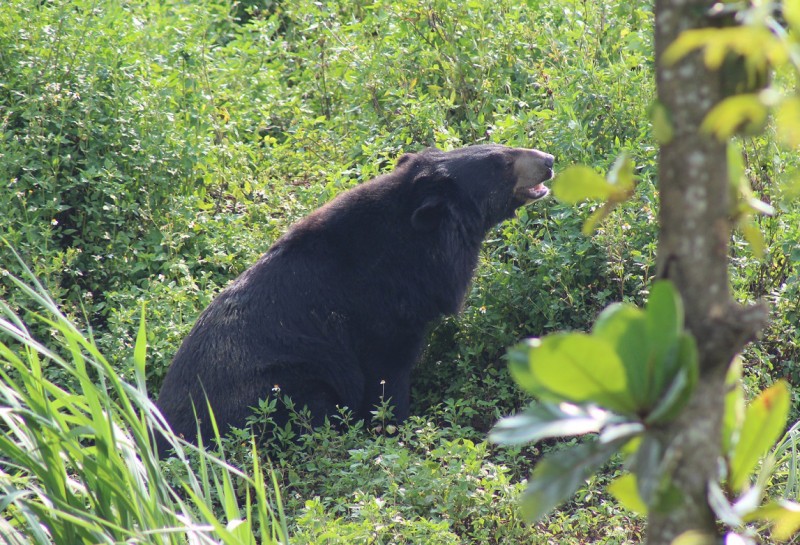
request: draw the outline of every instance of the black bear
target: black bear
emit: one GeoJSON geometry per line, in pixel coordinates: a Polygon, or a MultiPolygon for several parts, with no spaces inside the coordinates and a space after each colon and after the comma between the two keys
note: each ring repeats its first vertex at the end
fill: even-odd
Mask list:
{"type": "Polygon", "coordinates": [[[422,350],[430,321],[459,310],[477,263],[481,243],[489,228],[512,216],[518,207],[544,197],[549,190],[542,184],[553,176],[553,157],[541,151],[493,145],[478,145],[447,152],[431,149],[401,157],[393,171],[343,193],[293,226],[253,265],[221,292],[202,314],[176,354],[163,383],[157,405],[175,433],[195,442],[198,426],[205,440],[212,436],[206,398],[223,433],[230,426],[242,427],[253,407],[276,391],[289,396],[297,407],[308,406],[316,426],[342,406],[350,408],[356,418],[366,418],[382,398],[391,400],[398,422],[409,417],[410,373],[422,350]]]}

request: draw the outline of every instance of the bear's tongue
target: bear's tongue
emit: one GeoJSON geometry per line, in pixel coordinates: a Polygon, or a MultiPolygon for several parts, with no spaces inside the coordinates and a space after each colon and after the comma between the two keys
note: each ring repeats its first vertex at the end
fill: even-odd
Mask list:
{"type": "Polygon", "coordinates": [[[529,187],[523,189],[524,194],[527,199],[532,200],[537,200],[542,198],[549,193],[549,189],[542,183],[529,187]]]}

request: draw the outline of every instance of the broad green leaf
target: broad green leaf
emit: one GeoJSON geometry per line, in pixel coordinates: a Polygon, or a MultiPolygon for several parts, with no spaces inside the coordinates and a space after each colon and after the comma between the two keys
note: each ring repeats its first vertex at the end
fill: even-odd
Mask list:
{"type": "Polygon", "coordinates": [[[783,100],[777,108],[774,115],[777,135],[782,144],[790,148],[797,148],[800,144],[800,98],[796,97],[790,97],[783,100]]]}
{"type": "Polygon", "coordinates": [[[592,329],[592,335],[605,339],[612,345],[621,359],[626,371],[628,390],[635,401],[637,408],[646,408],[656,401],[648,398],[649,385],[651,378],[648,371],[648,362],[650,354],[645,313],[634,305],[623,303],[615,303],[604,309],[598,317],[592,329]]]}
{"type": "Polygon", "coordinates": [[[757,509],[748,519],[753,520],[765,520],[773,523],[772,536],[776,541],[787,541],[794,536],[800,531],[800,503],[784,500],[771,502],[757,509]]]}
{"type": "Polygon", "coordinates": [[[648,396],[652,399],[658,399],[677,371],[678,365],[678,337],[683,329],[683,306],[679,294],[670,281],[662,280],[654,283],[651,288],[650,293],[645,309],[647,328],[647,337],[650,347],[649,371],[652,377],[648,396]]]}
{"type": "Polygon", "coordinates": [[[796,200],[800,200],[800,169],[795,169],[789,168],[787,172],[780,176],[778,186],[782,203],[791,203],[796,200]]]}
{"type": "Polygon", "coordinates": [[[764,26],[751,25],[720,28],[710,28],[686,30],[664,51],[663,58],[665,64],[672,65],[693,51],[699,49],[704,49],[704,61],[707,67],[713,70],[719,69],[729,52],[735,53],[745,58],[745,63],[751,70],[757,68],[766,68],[767,65],[780,66],[788,61],[788,52],[784,44],[764,26]]]}
{"type": "Polygon", "coordinates": [[[651,114],[651,121],[653,128],[653,134],[660,145],[665,145],[672,141],[674,133],[669,113],[666,107],[658,101],[653,106],[651,114]]]}
{"type": "Polygon", "coordinates": [[[675,338],[684,327],[683,305],[679,294],[672,283],[667,280],[659,280],[652,285],[649,297],[645,307],[649,327],[655,332],[665,332],[668,337],[675,338]]]}
{"type": "Polygon", "coordinates": [[[783,0],[783,14],[785,19],[794,33],[800,34],[800,0],[783,0]]]}
{"type": "Polygon", "coordinates": [[[737,141],[733,140],[728,143],[726,151],[728,174],[731,191],[732,202],[738,201],[740,197],[740,189],[745,178],[745,167],[741,147],[737,141]]]}
{"type": "Polygon", "coordinates": [[[719,140],[726,140],[741,130],[749,131],[763,126],[766,121],[768,113],[766,106],[762,103],[757,94],[741,94],[724,99],[711,110],[701,124],[701,130],[707,133],[716,135],[719,140]]]}
{"type": "Polygon", "coordinates": [[[741,433],[730,460],[730,467],[729,480],[731,488],[737,491],[743,490],[749,483],[750,476],[760,459],[775,443],[783,433],[790,406],[790,395],[787,383],[782,380],[760,393],[746,409],[741,433]]]}
{"type": "Polygon", "coordinates": [[[740,356],[736,356],[732,362],[727,372],[725,386],[727,391],[724,402],[725,406],[722,425],[722,452],[725,457],[730,457],[733,451],[733,447],[737,442],[744,418],[745,410],[745,405],[744,390],[741,382],[742,372],[742,360],[740,356]]]}
{"type": "Polygon", "coordinates": [[[636,477],[634,474],[628,473],[613,480],[607,487],[609,493],[611,493],[620,504],[627,509],[636,513],[646,515],[648,510],[646,505],[639,494],[637,487],[636,477]]]}
{"type": "MultiPolygon", "coordinates": [[[[716,534],[700,532],[700,531],[691,530],[682,533],[670,543],[673,545],[719,545],[720,541],[718,536],[716,534]]],[[[733,544],[725,544],[729,545],[733,544]]]]}
{"type": "Polygon", "coordinates": [[[624,441],[605,444],[594,442],[581,444],[565,450],[549,452],[537,465],[532,474],[529,485],[522,497],[522,512],[525,519],[530,522],[535,522],[572,495],[592,472],[605,463],[616,452],[624,441]]]}
{"type": "Polygon", "coordinates": [[[557,176],[552,184],[554,196],[560,200],[570,204],[575,204],[586,199],[605,200],[614,192],[614,187],[602,176],[589,167],[583,165],[569,166],[557,176]]]}
{"type": "Polygon", "coordinates": [[[690,382],[689,373],[686,368],[681,367],[662,397],[652,410],[647,416],[646,420],[647,424],[659,424],[672,421],[686,404],[691,394],[694,385],[690,382]]]}
{"type": "Polygon", "coordinates": [[[756,258],[761,259],[764,257],[766,250],[766,243],[762,232],[758,224],[751,218],[750,218],[740,223],[740,228],[745,239],[752,250],[756,258]]]}
{"type": "Polygon", "coordinates": [[[521,389],[534,396],[540,395],[542,390],[533,373],[530,365],[529,356],[530,351],[541,345],[541,339],[537,338],[531,338],[510,348],[507,353],[509,364],[509,369],[512,377],[521,389]]]}
{"type": "Polygon", "coordinates": [[[556,405],[543,403],[532,406],[520,414],[504,418],[497,423],[489,434],[489,439],[494,442],[504,444],[521,444],[534,442],[547,438],[573,436],[599,432],[615,415],[597,407],[584,408],[568,403],[563,403],[556,405]]]}
{"type": "Polygon", "coordinates": [[[637,487],[638,493],[645,505],[653,505],[656,501],[663,477],[662,472],[662,461],[664,453],[664,449],[659,440],[651,434],[644,434],[637,448],[630,461],[630,469],[637,477],[637,487]]]}
{"type": "Polygon", "coordinates": [[[583,403],[593,403],[621,414],[629,414],[635,410],[635,404],[627,390],[627,381],[624,366],[611,345],[602,339],[592,337],[584,333],[558,333],[528,342],[528,364],[526,370],[517,357],[512,357],[511,372],[517,382],[527,391],[545,401],[583,403]]]}
{"type": "Polygon", "coordinates": [[[713,29],[693,29],[682,32],[675,41],[670,44],[664,52],[663,57],[663,62],[667,65],[673,65],[692,51],[705,47],[714,34],[713,29]]]}

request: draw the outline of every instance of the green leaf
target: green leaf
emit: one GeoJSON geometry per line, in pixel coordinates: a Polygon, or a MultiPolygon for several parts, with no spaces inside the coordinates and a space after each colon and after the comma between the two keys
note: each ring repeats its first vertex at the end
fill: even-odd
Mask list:
{"type": "Polygon", "coordinates": [[[664,52],[663,57],[663,62],[667,65],[673,65],[688,54],[694,50],[705,47],[713,35],[712,29],[694,29],[682,32],[675,41],[670,44],[664,52]]]}
{"type": "Polygon", "coordinates": [[[775,541],[787,541],[797,534],[800,529],[800,503],[784,500],[779,500],[767,504],[759,508],[748,517],[748,520],[765,520],[773,523],[772,536],[775,541]]]}
{"type": "Polygon", "coordinates": [[[682,533],[670,543],[673,545],[719,545],[720,541],[719,537],[716,534],[703,532],[694,530],[690,530],[682,533]]]}
{"type": "Polygon", "coordinates": [[[619,448],[624,440],[605,444],[594,442],[581,444],[568,449],[550,452],[538,463],[531,477],[529,486],[523,495],[521,504],[523,516],[528,522],[535,522],[572,495],[592,472],[605,463],[619,448]]]}
{"type": "Polygon", "coordinates": [[[665,280],[659,280],[652,285],[649,297],[645,307],[649,327],[652,333],[664,333],[667,338],[674,339],[682,330],[684,326],[684,315],[682,302],[679,295],[672,282],[665,280]]]}
{"type": "Polygon", "coordinates": [[[599,432],[615,415],[596,407],[584,408],[572,404],[564,403],[557,405],[544,403],[534,405],[527,409],[524,413],[504,418],[495,425],[489,435],[489,439],[494,442],[504,444],[521,444],[534,442],[547,438],[573,436],[599,432]]]}
{"type": "Polygon", "coordinates": [[[739,434],[741,430],[746,407],[745,403],[744,390],[741,382],[742,372],[742,359],[738,355],[732,362],[727,372],[725,386],[727,391],[724,402],[725,406],[722,425],[722,453],[727,458],[731,457],[733,450],[733,446],[738,440],[739,434]]]}
{"type": "Polygon", "coordinates": [[[714,107],[707,115],[701,125],[701,130],[707,133],[715,135],[721,140],[726,140],[735,134],[741,131],[749,132],[760,128],[765,124],[768,112],[766,106],[762,103],[757,94],[742,94],[726,98],[714,107]]]}
{"type": "Polygon", "coordinates": [[[790,148],[796,148],[800,146],[800,98],[794,97],[788,97],[782,101],[776,109],[774,116],[775,117],[776,133],[779,140],[782,144],[790,148]]]}
{"type": "Polygon", "coordinates": [[[669,381],[674,377],[678,367],[678,337],[683,329],[684,312],[681,299],[673,284],[666,280],[659,280],[652,285],[645,309],[647,328],[647,339],[650,345],[651,356],[648,362],[652,380],[648,397],[658,399],[669,381]]]}
{"type": "Polygon", "coordinates": [[[539,339],[534,339],[527,342],[528,356],[527,365],[512,353],[510,369],[513,377],[523,389],[545,401],[583,403],[592,403],[623,414],[629,414],[635,411],[635,403],[628,392],[625,368],[611,345],[602,339],[592,337],[584,333],[558,333],[539,339]]]}
{"type": "Polygon", "coordinates": [[[688,369],[681,367],[678,372],[658,403],[647,416],[646,420],[647,424],[660,424],[673,420],[688,401],[694,386],[690,379],[688,369]]]}
{"type": "Polygon", "coordinates": [[[599,174],[589,167],[582,165],[569,166],[557,176],[552,184],[554,196],[560,200],[570,204],[575,204],[586,199],[605,200],[613,193],[614,187],[599,174]]]}
{"type": "Polygon", "coordinates": [[[740,228],[745,239],[752,250],[755,257],[759,259],[763,258],[766,252],[766,243],[762,232],[757,222],[750,218],[740,222],[740,228]]]}
{"type": "Polygon", "coordinates": [[[782,380],[762,392],[750,404],[746,410],[740,436],[730,460],[730,468],[729,479],[731,488],[737,491],[743,490],[749,483],[749,477],[760,459],[775,443],[783,433],[790,406],[790,395],[787,383],[782,380]]]}
{"type": "Polygon", "coordinates": [[[742,183],[746,180],[745,175],[745,167],[741,147],[737,141],[733,140],[728,143],[726,151],[728,174],[731,191],[732,201],[735,202],[739,200],[740,190],[742,183]]]}
{"type": "Polygon", "coordinates": [[[651,434],[644,434],[637,448],[630,461],[630,469],[637,477],[637,487],[638,493],[645,505],[651,505],[656,501],[663,477],[661,469],[664,449],[660,442],[651,434]]]}
{"type": "Polygon", "coordinates": [[[640,496],[637,488],[636,475],[629,473],[615,479],[608,485],[607,489],[623,507],[636,513],[646,515],[648,511],[647,506],[640,496]]]}
{"type": "Polygon", "coordinates": [[[788,51],[782,40],[775,36],[763,25],[749,25],[718,28],[693,29],[682,32],[674,42],[668,46],[663,55],[663,60],[666,65],[672,65],[696,49],[704,49],[704,61],[707,67],[713,70],[719,69],[729,52],[744,56],[747,67],[765,67],[769,64],[779,67],[788,60],[788,51]]]}
{"type": "Polygon", "coordinates": [[[146,320],[145,305],[143,302],[141,310],[140,324],[135,343],[133,352],[134,370],[138,386],[144,391],[145,385],[145,376],[147,339],[146,338],[146,320]]]}
{"type": "Polygon", "coordinates": [[[800,0],[783,0],[783,15],[793,32],[797,34],[800,33],[800,0]]]}
{"type": "Polygon", "coordinates": [[[672,141],[674,133],[669,113],[666,107],[658,101],[653,106],[651,113],[651,120],[653,128],[653,134],[660,145],[665,145],[672,141]]]}
{"type": "Polygon", "coordinates": [[[650,377],[646,368],[650,353],[647,332],[646,318],[644,312],[636,306],[625,303],[615,303],[603,310],[596,320],[592,330],[593,335],[604,339],[612,345],[621,359],[626,371],[628,389],[636,404],[637,408],[644,408],[650,406],[655,400],[648,399],[650,377]]]}

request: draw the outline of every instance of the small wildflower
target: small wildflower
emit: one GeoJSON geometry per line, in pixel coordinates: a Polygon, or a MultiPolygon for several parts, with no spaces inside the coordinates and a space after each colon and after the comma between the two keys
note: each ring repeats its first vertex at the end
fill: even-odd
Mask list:
{"type": "Polygon", "coordinates": [[[51,221],[51,225],[53,226],[57,226],[58,224],[58,220],[55,218],[54,217],[51,221]]]}

